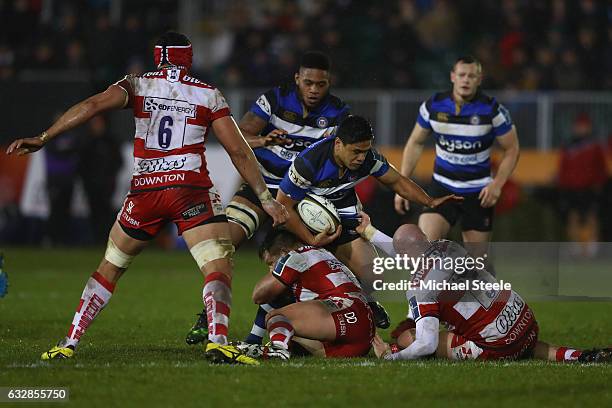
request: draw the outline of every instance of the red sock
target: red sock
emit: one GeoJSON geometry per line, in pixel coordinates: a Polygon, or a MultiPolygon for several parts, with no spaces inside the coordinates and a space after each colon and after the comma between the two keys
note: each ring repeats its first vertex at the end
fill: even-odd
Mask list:
{"type": "Polygon", "coordinates": [[[558,347],[556,354],[556,361],[561,362],[570,362],[577,361],[582,353],[582,351],[565,347],[558,347]]]}
{"type": "Polygon", "coordinates": [[[208,274],[205,279],[205,284],[203,290],[203,298],[207,314],[209,332],[208,337],[210,341],[220,344],[227,344],[227,340],[229,320],[231,304],[231,278],[220,272],[214,272],[208,274]]]}
{"type": "Polygon", "coordinates": [[[96,271],[89,279],[82,293],[81,298],[66,339],[66,344],[76,347],[81,337],[86,331],[90,324],[106,305],[109,301],[116,286],[108,281],[96,271]]]}
{"type": "Polygon", "coordinates": [[[288,350],[290,341],[295,333],[294,329],[290,322],[285,316],[281,315],[276,315],[268,319],[267,326],[271,342],[275,346],[283,348],[288,350]]]}

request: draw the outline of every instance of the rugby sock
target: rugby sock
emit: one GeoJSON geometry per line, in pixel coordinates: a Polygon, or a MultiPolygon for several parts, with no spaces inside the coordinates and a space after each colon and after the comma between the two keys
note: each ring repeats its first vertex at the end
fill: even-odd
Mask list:
{"type": "Polygon", "coordinates": [[[265,323],[265,318],[267,313],[274,309],[268,304],[263,304],[258,307],[252,328],[249,334],[245,340],[246,343],[253,344],[262,344],[263,338],[266,332],[265,323]]]}
{"type": "Polygon", "coordinates": [[[223,345],[227,344],[227,340],[229,320],[231,304],[231,278],[220,272],[213,272],[206,275],[203,291],[203,300],[205,305],[207,316],[209,333],[208,336],[209,341],[223,345]]]}
{"type": "Polygon", "coordinates": [[[267,324],[270,337],[272,345],[288,350],[289,348],[289,343],[295,333],[294,329],[289,320],[285,316],[281,315],[275,315],[269,319],[267,324]]]}
{"type": "Polygon", "coordinates": [[[556,361],[561,362],[570,362],[577,361],[582,353],[582,351],[565,347],[558,347],[556,353],[556,361]]]}
{"type": "Polygon", "coordinates": [[[66,346],[76,347],[81,337],[95,318],[108,303],[112,295],[115,288],[114,284],[108,281],[100,274],[96,271],[89,279],[82,293],[81,298],[65,341],[66,346]]]}
{"type": "Polygon", "coordinates": [[[285,306],[288,304],[293,303],[292,301],[288,301],[285,297],[281,297],[267,304],[260,305],[257,311],[252,328],[250,333],[244,341],[251,344],[262,344],[263,338],[266,333],[266,327],[265,318],[268,313],[274,310],[285,306]]]}

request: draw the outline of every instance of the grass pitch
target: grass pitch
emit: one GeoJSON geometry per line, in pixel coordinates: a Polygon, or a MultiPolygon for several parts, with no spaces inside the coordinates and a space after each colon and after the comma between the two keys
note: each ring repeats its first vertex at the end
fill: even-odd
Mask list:
{"type": "MultiPolygon", "coordinates": [[[[429,361],[392,363],[379,361],[374,358],[335,360],[297,358],[287,363],[267,362],[258,367],[234,366],[211,366],[203,358],[202,347],[185,345],[184,337],[201,307],[201,277],[194,262],[187,252],[144,252],[121,280],[110,303],[85,335],[74,360],[42,363],[39,356],[66,333],[86,279],[95,270],[103,251],[8,249],[3,250],[11,284],[8,296],[0,300],[0,386],[27,387],[69,387],[71,406],[105,407],[114,406],[146,406],[182,407],[193,406],[385,406],[514,406],[612,406],[612,365],[572,365],[535,362],[489,363],[429,361]]],[[[553,343],[583,347],[604,346],[612,343],[612,302],[547,302],[531,304],[540,325],[540,338],[553,343]]],[[[239,251],[236,258],[230,337],[243,339],[251,326],[255,309],[250,300],[251,289],[264,270],[253,252],[239,251]]],[[[386,303],[394,323],[403,318],[407,305],[399,303],[386,303]]]]}

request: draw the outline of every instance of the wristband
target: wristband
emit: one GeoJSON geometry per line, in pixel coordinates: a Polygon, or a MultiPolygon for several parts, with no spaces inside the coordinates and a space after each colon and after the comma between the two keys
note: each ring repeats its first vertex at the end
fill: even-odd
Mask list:
{"type": "Polygon", "coordinates": [[[47,132],[45,131],[43,131],[39,136],[40,140],[44,143],[46,143],[50,138],[47,132]]]}
{"type": "Polygon", "coordinates": [[[261,193],[257,196],[261,203],[268,202],[274,199],[272,195],[268,189],[265,190],[265,191],[261,193]]]}
{"type": "Polygon", "coordinates": [[[365,228],[363,234],[362,234],[365,239],[369,241],[371,241],[373,236],[378,230],[370,224],[368,224],[365,228]]]}

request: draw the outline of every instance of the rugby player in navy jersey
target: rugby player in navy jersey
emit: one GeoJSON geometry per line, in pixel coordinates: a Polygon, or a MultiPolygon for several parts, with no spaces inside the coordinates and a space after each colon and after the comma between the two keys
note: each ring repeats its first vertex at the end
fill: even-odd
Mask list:
{"type": "MultiPolygon", "coordinates": [[[[294,161],[280,184],[277,199],[286,206],[290,215],[285,227],[292,232],[304,243],[314,246],[325,245],[301,221],[294,207],[309,192],[329,199],[336,207],[341,219],[341,226],[330,236],[335,240],[330,248],[336,257],[353,271],[360,280],[366,293],[371,293],[372,271],[372,262],[377,255],[372,245],[358,234],[355,229],[359,224],[358,214],[361,207],[355,191],[355,185],[371,175],[406,199],[417,202],[426,207],[435,208],[446,202],[460,201],[463,199],[452,194],[437,198],[432,198],[410,179],[402,176],[389,164],[385,158],[372,147],[374,136],[372,128],[368,120],[359,116],[350,116],[340,124],[334,137],[321,140],[304,151],[294,161]]],[[[388,316],[380,304],[370,297],[369,304],[372,309],[377,327],[386,328],[390,324],[388,316]]]]}
{"type": "MultiPolygon", "coordinates": [[[[333,133],[339,124],[349,113],[349,106],[330,93],[330,62],[327,56],[319,52],[311,51],[302,55],[299,66],[292,83],[270,89],[257,99],[239,123],[240,130],[255,154],[263,177],[271,193],[275,196],[280,182],[291,164],[298,154],[315,142],[333,133]]],[[[233,245],[237,247],[245,240],[251,238],[258,229],[268,218],[262,207],[259,199],[248,184],[243,184],[226,208],[233,245]]],[[[282,305],[274,305],[263,304],[260,309],[250,336],[246,341],[259,343],[265,331],[265,311],[282,305]]],[[[206,315],[202,313],[187,335],[186,340],[187,344],[196,344],[207,339],[206,315]]],[[[323,233],[318,236],[317,243],[322,247],[334,239],[323,233]]]]}
{"type": "MultiPolygon", "coordinates": [[[[432,182],[428,193],[433,197],[440,197],[450,194],[462,196],[466,200],[435,208],[425,208],[417,223],[431,241],[446,237],[451,227],[461,220],[463,243],[473,243],[474,251],[485,252],[489,240],[493,222],[493,208],[500,196],[502,188],[515,168],[519,155],[519,144],[515,128],[507,110],[493,98],[479,90],[482,79],[482,66],[474,57],[467,56],[457,59],[450,74],[453,90],[435,94],[421,105],[416,123],[404,149],[400,174],[411,177],[428,138],[433,134],[436,144],[436,155],[432,182]],[[495,140],[503,151],[503,157],[495,176],[491,175],[490,153],[495,140]]],[[[395,209],[402,215],[409,209],[408,201],[396,194],[395,209]]]]}

